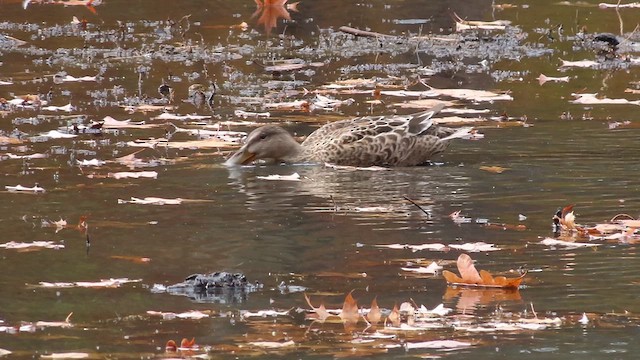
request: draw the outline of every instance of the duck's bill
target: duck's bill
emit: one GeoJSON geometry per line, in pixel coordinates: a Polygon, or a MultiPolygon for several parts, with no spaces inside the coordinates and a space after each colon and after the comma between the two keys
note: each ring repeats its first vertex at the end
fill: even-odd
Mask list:
{"type": "Polygon", "coordinates": [[[225,161],[224,165],[229,166],[246,165],[250,163],[255,160],[256,154],[251,152],[247,151],[244,146],[237,151],[229,158],[225,161]]]}

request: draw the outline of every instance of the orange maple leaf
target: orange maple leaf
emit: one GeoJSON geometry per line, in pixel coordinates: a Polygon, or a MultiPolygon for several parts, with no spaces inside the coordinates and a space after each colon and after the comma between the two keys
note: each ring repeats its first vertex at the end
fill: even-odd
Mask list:
{"type": "Polygon", "coordinates": [[[447,282],[451,285],[472,286],[494,288],[517,289],[519,286],[526,273],[516,278],[507,278],[503,276],[494,277],[488,272],[483,270],[478,273],[470,256],[466,254],[462,254],[458,257],[457,264],[458,270],[461,276],[459,276],[450,271],[444,270],[443,275],[447,282]]]}
{"type": "Polygon", "coordinates": [[[165,349],[168,352],[176,352],[177,350],[177,345],[174,340],[168,340],[166,344],[165,349]]]}
{"type": "Polygon", "coordinates": [[[257,7],[257,9],[252,16],[252,19],[259,15],[257,22],[259,25],[263,25],[268,36],[272,29],[277,26],[277,21],[281,18],[287,20],[291,20],[290,15],[285,6],[287,0],[264,0],[264,2],[260,0],[255,0],[257,7]]]}
{"type": "Polygon", "coordinates": [[[195,346],[195,338],[193,338],[190,340],[186,339],[188,338],[183,338],[180,346],[182,348],[191,348],[195,346]]]}

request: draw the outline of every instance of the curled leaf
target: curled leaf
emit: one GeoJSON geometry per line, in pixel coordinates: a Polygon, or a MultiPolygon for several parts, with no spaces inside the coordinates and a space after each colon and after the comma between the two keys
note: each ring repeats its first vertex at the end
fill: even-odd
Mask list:
{"type": "Polygon", "coordinates": [[[381,312],[379,307],[377,303],[377,298],[373,298],[370,309],[366,316],[367,322],[368,320],[370,324],[375,325],[380,321],[381,317],[381,312]]]}
{"type": "Polygon", "coordinates": [[[457,264],[461,277],[449,271],[443,271],[443,276],[449,285],[472,286],[494,288],[517,289],[526,273],[516,278],[507,278],[503,276],[495,277],[485,270],[478,272],[473,264],[473,260],[466,254],[461,254],[458,258],[457,264]]]}
{"type": "Polygon", "coordinates": [[[342,310],[340,314],[340,318],[346,323],[353,323],[353,324],[357,323],[360,316],[359,314],[356,300],[352,297],[352,292],[349,292],[345,298],[342,310]]]}

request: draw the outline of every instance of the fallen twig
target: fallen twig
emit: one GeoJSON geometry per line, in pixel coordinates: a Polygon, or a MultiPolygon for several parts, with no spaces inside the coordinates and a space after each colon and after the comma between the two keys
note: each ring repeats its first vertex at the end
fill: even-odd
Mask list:
{"type": "Polygon", "coordinates": [[[404,198],[405,199],[417,207],[429,217],[431,217],[431,214],[414,201],[405,195],[404,198]]]}
{"type": "Polygon", "coordinates": [[[377,38],[381,37],[388,38],[395,38],[395,36],[391,35],[374,32],[362,30],[346,26],[343,26],[339,28],[340,31],[348,33],[357,36],[375,37],[377,38]]]}

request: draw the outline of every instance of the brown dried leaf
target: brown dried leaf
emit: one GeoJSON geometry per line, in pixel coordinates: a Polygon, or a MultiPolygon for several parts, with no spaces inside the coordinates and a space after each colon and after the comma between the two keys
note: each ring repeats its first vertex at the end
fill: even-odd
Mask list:
{"type": "Polygon", "coordinates": [[[482,283],[485,285],[493,285],[495,284],[495,280],[493,276],[487,271],[485,270],[481,270],[480,273],[480,275],[482,279],[482,283]]]}
{"type": "Polygon", "coordinates": [[[443,275],[448,283],[449,284],[471,286],[512,289],[517,289],[519,286],[526,273],[517,278],[507,278],[503,276],[494,277],[488,272],[483,270],[479,274],[474,266],[471,258],[466,254],[461,254],[458,259],[457,264],[462,277],[460,277],[448,271],[443,271],[443,275]]]}
{"type": "Polygon", "coordinates": [[[381,319],[381,312],[379,307],[377,303],[377,298],[374,298],[371,304],[371,308],[366,316],[367,319],[371,325],[376,325],[381,319]]]}
{"type": "Polygon", "coordinates": [[[165,346],[165,350],[168,352],[176,352],[177,350],[177,345],[174,340],[168,340],[165,346]]]}
{"type": "Polygon", "coordinates": [[[186,339],[188,338],[183,338],[180,346],[182,348],[191,348],[195,346],[195,338],[193,338],[190,340],[186,339]]]}
{"type": "Polygon", "coordinates": [[[458,258],[457,263],[458,270],[464,283],[475,284],[481,283],[482,279],[479,274],[474,265],[473,266],[473,261],[469,255],[465,254],[461,254],[458,258]]]}
{"type": "Polygon", "coordinates": [[[452,272],[447,270],[443,270],[442,274],[445,279],[448,283],[463,283],[463,280],[457,275],[452,272]]]}
{"type": "Polygon", "coordinates": [[[561,214],[561,218],[563,218],[569,213],[573,211],[574,204],[570,204],[563,208],[561,214]]]}
{"type": "Polygon", "coordinates": [[[304,294],[303,294],[307,303],[315,313],[315,316],[310,316],[308,317],[313,318],[315,317],[318,321],[322,322],[326,320],[330,315],[323,304],[322,304],[317,308],[314,307],[311,303],[310,299],[305,292],[304,294]]]}
{"type": "Polygon", "coordinates": [[[360,316],[358,310],[357,301],[352,297],[352,292],[348,293],[345,299],[340,317],[344,322],[349,323],[357,323],[360,316]]]}
{"type": "Polygon", "coordinates": [[[401,317],[398,309],[397,304],[394,304],[394,307],[389,315],[388,314],[387,320],[391,322],[393,326],[399,327],[398,326],[400,325],[401,317]]]}
{"type": "Polygon", "coordinates": [[[9,144],[10,144],[14,145],[23,143],[23,141],[19,139],[5,136],[0,136],[0,144],[4,145],[9,144]]]}
{"type": "Polygon", "coordinates": [[[316,307],[315,311],[317,315],[317,320],[321,321],[321,322],[326,320],[330,315],[328,311],[326,309],[323,303],[317,308],[316,307]]]}
{"type": "MultiPolygon", "coordinates": [[[[277,26],[277,23],[280,18],[287,20],[291,19],[290,15],[285,6],[287,0],[263,0],[265,1],[255,0],[257,7],[257,9],[251,17],[254,18],[260,15],[257,21],[258,25],[263,25],[268,36],[271,32],[271,30],[277,26]]],[[[293,9],[292,9],[294,11],[298,11],[293,9]]]]}

